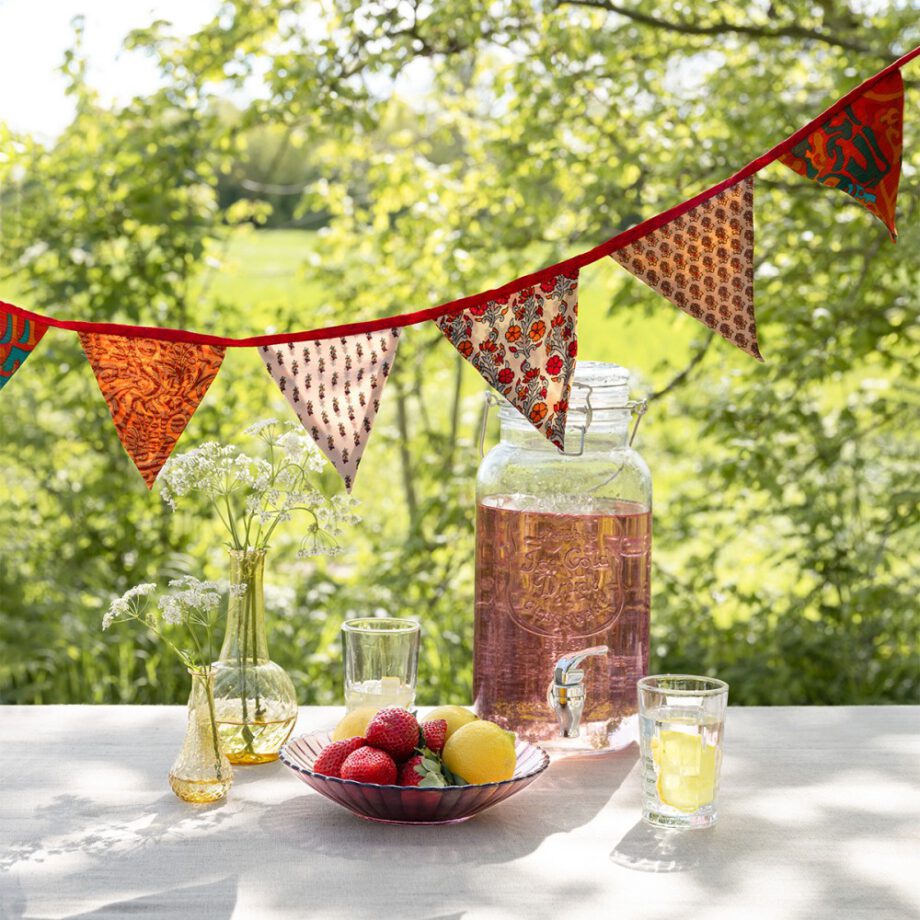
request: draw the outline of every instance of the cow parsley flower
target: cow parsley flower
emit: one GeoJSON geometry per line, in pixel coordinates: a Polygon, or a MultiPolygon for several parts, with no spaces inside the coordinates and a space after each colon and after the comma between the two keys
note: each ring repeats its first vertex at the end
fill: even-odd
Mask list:
{"type": "Polygon", "coordinates": [[[141,583],[128,590],[123,595],[112,602],[103,618],[102,625],[103,630],[107,629],[116,621],[137,616],[146,608],[145,598],[156,591],[157,586],[153,583],[141,583]]]}
{"type": "MultiPolygon", "coordinates": [[[[332,554],[340,551],[337,539],[346,527],[359,521],[354,500],[344,494],[328,498],[313,484],[314,476],[322,470],[325,460],[312,439],[298,426],[269,418],[251,425],[246,432],[262,443],[261,456],[252,456],[231,445],[209,442],[169,460],[160,475],[161,495],[170,508],[175,511],[183,501],[196,497],[210,505],[228,532],[230,546],[236,550],[261,550],[266,549],[278,525],[305,518],[306,536],[301,543],[301,555],[332,554]]],[[[165,613],[171,618],[180,618],[179,600],[170,601],[165,613]]]]}
{"type": "Polygon", "coordinates": [[[197,669],[210,667],[214,654],[213,631],[216,625],[216,614],[220,605],[222,591],[217,583],[198,580],[190,576],[184,576],[169,581],[168,590],[161,594],[155,606],[150,599],[158,590],[156,583],[145,583],[137,585],[112,602],[102,621],[102,628],[107,629],[116,621],[135,620],[143,624],[175,651],[187,667],[197,669]],[[184,640],[174,641],[170,627],[184,635],[184,640]]]}
{"type": "Polygon", "coordinates": [[[159,608],[166,622],[175,625],[185,622],[196,614],[207,616],[217,610],[220,600],[219,586],[213,582],[200,581],[190,576],[185,576],[169,581],[170,592],[161,598],[159,608]]]}

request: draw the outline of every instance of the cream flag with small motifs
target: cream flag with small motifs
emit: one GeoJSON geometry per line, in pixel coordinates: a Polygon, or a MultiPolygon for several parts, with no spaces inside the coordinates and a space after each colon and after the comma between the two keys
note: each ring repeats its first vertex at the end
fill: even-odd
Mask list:
{"type": "Polygon", "coordinates": [[[333,464],[350,492],[379,407],[383,389],[392,368],[400,338],[400,328],[317,340],[297,341],[258,347],[266,368],[319,448],[333,464]]]}

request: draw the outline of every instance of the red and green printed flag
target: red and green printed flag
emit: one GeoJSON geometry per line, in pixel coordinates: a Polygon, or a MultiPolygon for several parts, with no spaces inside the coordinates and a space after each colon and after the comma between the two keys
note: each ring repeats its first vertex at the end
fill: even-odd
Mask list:
{"type": "Polygon", "coordinates": [[[895,70],[825,122],[780,158],[783,163],[801,175],[827,186],[845,192],[882,221],[888,229],[892,239],[896,241],[895,211],[900,175],[903,133],[904,88],[900,70],[895,70]]]}
{"type": "Polygon", "coordinates": [[[489,385],[499,392],[554,445],[563,450],[569,395],[577,356],[577,296],[578,272],[560,274],[523,289],[433,320],[462,356],[476,368],[489,385]]]}

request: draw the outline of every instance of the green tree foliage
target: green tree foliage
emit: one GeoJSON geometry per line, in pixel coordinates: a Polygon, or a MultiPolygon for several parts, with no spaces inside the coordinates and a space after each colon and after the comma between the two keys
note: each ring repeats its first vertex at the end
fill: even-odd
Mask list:
{"type": "MultiPolygon", "coordinates": [[[[71,317],[181,325],[236,334],[316,325],[416,309],[496,284],[582,250],[720,180],[920,39],[910,5],[867,11],[863,4],[499,0],[495,3],[332,2],[322,16],[295,0],[232,0],[200,34],[178,43],[161,22],[130,37],[132,45],[158,57],[165,89],[116,111],[101,108],[84,81],[77,52],[66,63],[79,106],[73,125],[49,148],[6,134],[0,168],[6,298],[71,317]],[[263,221],[283,205],[293,221],[322,213],[329,223],[305,249],[301,297],[234,298],[225,258],[235,222],[263,221]],[[228,119],[223,99],[258,71],[266,89],[242,112],[228,119]],[[226,189],[246,179],[250,193],[242,204],[226,189]]],[[[653,667],[721,674],[743,703],[909,702],[918,695],[917,527],[916,412],[920,145],[909,99],[897,247],[882,227],[843,195],[811,185],[777,163],[757,176],[757,302],[766,366],[735,353],[610,263],[582,273],[582,356],[616,360],[637,370],[637,389],[653,397],[642,446],[657,479],[653,667]]],[[[11,495],[0,512],[0,698],[21,701],[106,700],[177,701],[185,682],[151,647],[134,647],[96,628],[105,598],[163,571],[218,574],[222,563],[215,530],[204,521],[167,516],[125,460],[74,337],[50,332],[38,354],[6,390],[0,462],[11,495]]],[[[283,541],[276,549],[275,579],[294,598],[275,608],[274,653],[295,673],[306,703],[337,699],[337,629],[343,617],[375,608],[422,618],[424,701],[467,699],[470,681],[474,448],[478,381],[428,327],[407,331],[356,492],[366,515],[345,561],[325,567],[296,563],[283,541]]],[[[286,412],[253,355],[234,351],[180,446],[211,438],[231,439],[270,404],[286,412]]],[[[917,92],[915,65],[905,71],[909,95],[917,92]]]]}

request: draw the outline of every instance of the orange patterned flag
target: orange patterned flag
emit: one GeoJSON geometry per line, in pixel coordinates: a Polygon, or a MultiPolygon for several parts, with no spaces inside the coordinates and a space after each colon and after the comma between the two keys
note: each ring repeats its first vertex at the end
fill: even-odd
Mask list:
{"type": "Polygon", "coordinates": [[[895,212],[901,167],[904,90],[900,71],[896,70],[884,78],[831,118],[779,159],[800,175],[827,186],[845,192],[882,221],[888,229],[892,239],[896,241],[895,212]]]}
{"type": "Polygon", "coordinates": [[[218,372],[225,353],[225,347],[103,334],[80,333],[80,340],[110,411],[121,442],[150,488],[218,372]]]}
{"type": "Polygon", "coordinates": [[[758,345],[754,309],[753,276],[753,178],[748,178],[714,196],[687,212],[612,254],[612,258],[654,290],[730,342],[757,359],[762,360],[758,345]]]}

